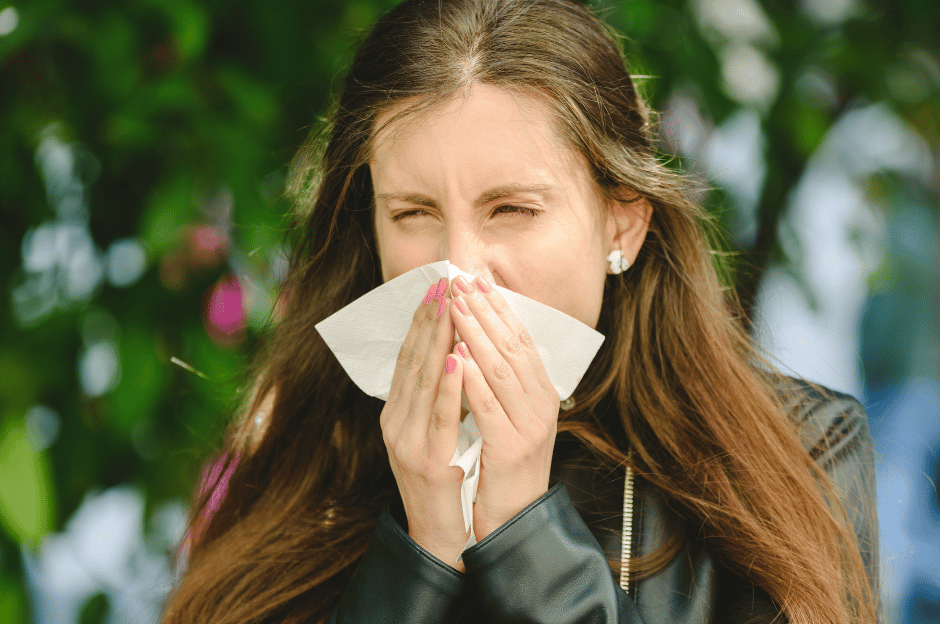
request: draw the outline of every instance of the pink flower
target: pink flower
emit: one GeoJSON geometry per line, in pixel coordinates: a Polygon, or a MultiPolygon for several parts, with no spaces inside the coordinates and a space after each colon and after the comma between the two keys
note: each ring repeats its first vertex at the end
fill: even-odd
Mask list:
{"type": "Polygon", "coordinates": [[[233,276],[229,276],[216,283],[209,292],[205,301],[204,310],[204,325],[209,336],[218,343],[227,345],[236,342],[241,338],[246,326],[246,316],[243,290],[239,281],[233,276]]]}

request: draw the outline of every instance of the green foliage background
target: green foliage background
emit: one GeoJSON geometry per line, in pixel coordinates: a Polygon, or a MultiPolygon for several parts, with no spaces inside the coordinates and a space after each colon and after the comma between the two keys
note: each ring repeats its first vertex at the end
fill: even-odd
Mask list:
{"type": "MultiPolygon", "coordinates": [[[[394,2],[310,0],[306,2],[153,0],[126,2],[34,0],[17,5],[18,27],[0,39],[0,279],[0,541],[0,622],[26,621],[27,611],[19,548],[35,548],[47,532],[60,531],[88,492],[126,482],[145,491],[148,513],[164,500],[188,499],[203,463],[220,444],[247,361],[270,312],[283,264],[281,242],[288,207],[281,197],[287,163],[311,126],[325,112],[358,35],[394,2]],[[102,251],[120,239],[135,237],[146,251],[147,267],[140,280],[124,288],[105,284],[80,301],[63,300],[32,323],[22,323],[14,315],[13,288],[25,279],[21,265],[24,234],[55,217],[36,153],[43,138],[52,135],[77,149],[93,243],[102,251]],[[121,381],[103,396],[85,397],[78,379],[85,335],[108,323],[114,318],[121,381]],[[246,328],[227,341],[214,340],[203,326],[207,292],[234,273],[251,281],[246,328]],[[48,405],[61,416],[61,429],[50,447],[38,450],[30,442],[23,415],[35,404],[48,405]],[[229,235],[229,244],[214,255],[200,256],[191,238],[207,225],[229,235]],[[174,357],[204,374],[203,378],[171,362],[174,357]]],[[[758,209],[758,234],[752,246],[740,249],[730,277],[749,306],[766,262],[783,257],[775,235],[785,200],[819,141],[842,112],[857,102],[885,102],[929,143],[935,156],[940,145],[940,22],[936,0],[897,3],[881,0],[861,2],[845,23],[822,25],[793,2],[764,2],[761,7],[779,37],[754,43],[780,72],[778,94],[760,112],[768,172],[758,209]],[[810,67],[829,75],[835,87],[836,100],[825,102],[800,88],[799,77],[810,67]]],[[[677,88],[694,94],[703,113],[716,124],[740,107],[724,85],[720,52],[727,36],[697,22],[692,1],[601,3],[609,22],[626,35],[625,52],[651,106],[661,110],[677,88]]],[[[726,194],[718,187],[703,200],[733,230],[726,194]]]]}

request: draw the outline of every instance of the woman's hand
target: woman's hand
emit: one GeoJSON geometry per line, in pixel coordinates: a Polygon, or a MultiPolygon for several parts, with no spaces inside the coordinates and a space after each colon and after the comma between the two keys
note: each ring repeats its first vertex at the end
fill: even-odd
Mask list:
{"type": "Polygon", "coordinates": [[[449,358],[456,361],[454,371],[445,374],[445,359],[450,351],[454,340],[450,301],[446,296],[447,280],[443,278],[433,286],[415,312],[410,330],[399,352],[387,402],[381,413],[380,422],[391,465],[402,499],[408,522],[408,532],[413,540],[441,560],[462,572],[464,563],[456,561],[469,540],[469,530],[465,531],[460,495],[460,490],[464,474],[461,467],[449,465],[457,446],[460,417],[463,367],[459,357],[449,358]]]}
{"type": "Polygon", "coordinates": [[[455,283],[452,317],[460,337],[470,346],[471,356],[464,361],[464,386],[468,402],[483,439],[478,489],[474,506],[474,531],[477,539],[481,540],[547,492],[560,403],[559,395],[550,380],[530,335],[496,290],[477,277],[474,287],[458,276],[455,283]]]}

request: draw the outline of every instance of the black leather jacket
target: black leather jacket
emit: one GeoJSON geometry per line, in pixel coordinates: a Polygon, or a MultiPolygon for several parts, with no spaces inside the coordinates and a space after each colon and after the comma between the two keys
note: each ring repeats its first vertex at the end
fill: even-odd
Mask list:
{"type": "MultiPolygon", "coordinates": [[[[339,624],[481,622],[686,624],[712,622],[732,623],[786,621],[767,594],[714,559],[700,542],[691,541],[664,569],[651,577],[630,584],[629,595],[622,590],[606,559],[619,559],[621,544],[623,473],[604,474],[584,468],[576,445],[565,443],[556,444],[550,491],[463,554],[466,571],[463,575],[434,557],[409,538],[400,501],[382,511],[371,545],[351,579],[330,622],[339,624]]],[[[808,451],[843,490],[843,502],[854,523],[874,592],[878,596],[877,521],[874,511],[875,484],[873,451],[864,409],[852,396],[830,391],[836,400],[828,401],[804,383],[793,386],[790,405],[808,451]]],[[[644,555],[659,547],[677,518],[656,490],[641,480],[635,480],[632,556],[644,555]]]]}

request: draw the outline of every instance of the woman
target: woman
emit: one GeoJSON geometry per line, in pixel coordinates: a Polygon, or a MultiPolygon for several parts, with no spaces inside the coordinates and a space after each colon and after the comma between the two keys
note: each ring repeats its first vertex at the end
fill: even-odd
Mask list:
{"type": "Polygon", "coordinates": [[[291,189],[299,209],[285,313],[257,367],[257,380],[243,420],[233,430],[224,464],[218,467],[193,510],[197,521],[218,504],[203,530],[195,521],[188,567],[167,607],[164,622],[778,622],[878,622],[877,550],[872,451],[863,409],[856,399],[780,375],[759,356],[741,325],[733,291],[721,286],[709,252],[707,218],[683,196],[684,182],[657,160],[651,145],[649,115],[628,74],[613,35],[587,8],[568,0],[405,1],[376,23],[357,51],[324,140],[315,133],[294,160],[291,189]],[[366,396],[353,384],[313,326],[377,286],[411,269],[445,259],[483,280],[431,284],[402,346],[387,404],[366,396]],[[526,330],[504,304],[493,283],[561,310],[605,335],[605,341],[570,401],[562,407],[526,330]],[[483,437],[479,486],[472,516],[477,543],[468,549],[459,497],[462,469],[452,466],[463,388],[483,437]],[[224,499],[214,483],[228,481],[224,499]]]}

